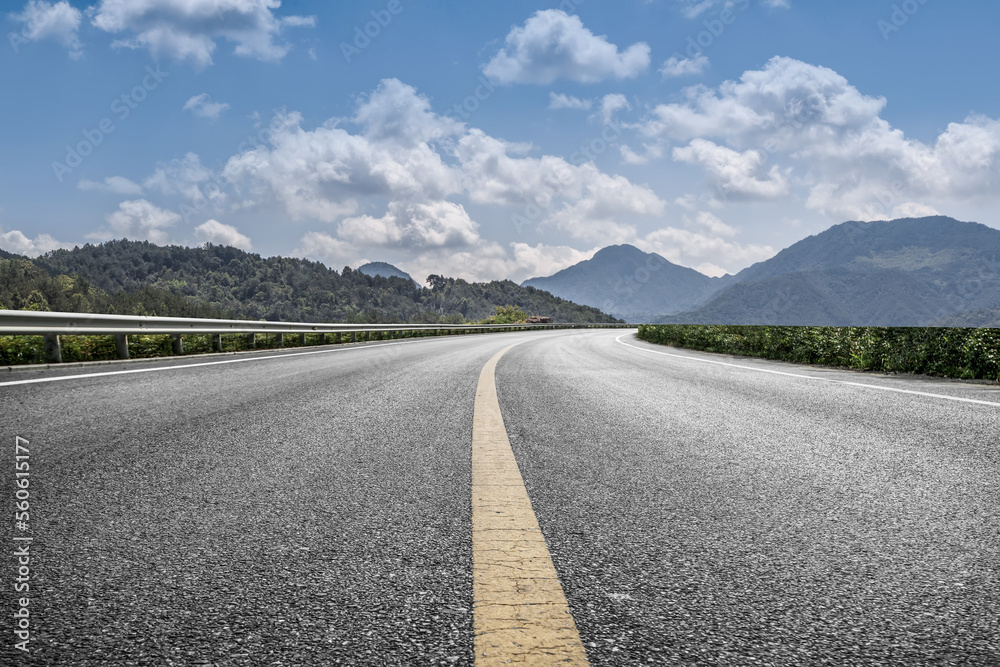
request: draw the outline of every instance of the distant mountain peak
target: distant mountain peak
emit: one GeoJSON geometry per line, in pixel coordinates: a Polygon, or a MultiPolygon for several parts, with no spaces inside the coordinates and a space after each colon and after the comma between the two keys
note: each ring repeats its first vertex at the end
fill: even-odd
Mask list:
{"type": "Polygon", "coordinates": [[[546,291],[565,299],[599,308],[618,317],[635,322],[652,320],[656,317],[694,307],[725,285],[721,280],[709,277],[692,269],[675,265],[656,253],[648,253],[632,245],[622,244],[604,247],[591,258],[557,272],[551,276],[532,278],[521,284],[546,291]]]}
{"type": "Polygon", "coordinates": [[[377,261],[364,264],[355,270],[369,276],[378,276],[387,278],[394,277],[407,279],[417,283],[411,276],[393,265],[385,262],[377,261]]]}

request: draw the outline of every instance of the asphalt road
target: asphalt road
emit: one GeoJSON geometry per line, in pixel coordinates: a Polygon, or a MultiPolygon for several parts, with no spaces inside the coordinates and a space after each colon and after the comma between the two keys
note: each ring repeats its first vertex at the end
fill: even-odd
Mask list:
{"type": "Polygon", "coordinates": [[[14,512],[14,436],[29,440],[31,518],[27,532],[4,521],[4,627],[0,664],[299,665],[473,665],[470,446],[476,383],[485,362],[509,343],[527,339],[499,360],[495,382],[511,445],[592,665],[679,664],[1000,665],[1000,389],[986,385],[869,375],[673,350],[636,341],[621,330],[485,335],[326,348],[314,354],[260,352],[236,357],[169,361],[0,375],[3,511],[14,512]],[[16,547],[30,535],[30,654],[14,650],[16,547]],[[3,383],[64,376],[70,380],[16,385],[3,383]]]}

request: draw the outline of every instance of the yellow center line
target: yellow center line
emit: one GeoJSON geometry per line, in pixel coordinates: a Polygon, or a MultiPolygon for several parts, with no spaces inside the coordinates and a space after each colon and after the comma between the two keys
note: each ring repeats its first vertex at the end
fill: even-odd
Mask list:
{"type": "Polygon", "coordinates": [[[555,665],[589,665],[588,660],[513,454],[498,403],[495,380],[495,370],[498,360],[513,344],[498,352],[482,369],[475,397],[472,455],[472,498],[475,656],[478,667],[506,664],[555,665]]]}

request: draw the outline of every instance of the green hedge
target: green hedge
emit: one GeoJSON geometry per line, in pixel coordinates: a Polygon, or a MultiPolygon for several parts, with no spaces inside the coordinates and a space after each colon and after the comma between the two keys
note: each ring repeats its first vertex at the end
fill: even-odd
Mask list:
{"type": "Polygon", "coordinates": [[[638,337],[649,342],[707,351],[884,372],[926,374],[954,378],[1000,380],[1000,329],[948,328],[752,326],[736,325],[640,325],[638,337]]]}
{"type": "MultiPolygon", "coordinates": [[[[106,335],[87,336],[60,336],[63,362],[109,360],[118,359],[113,337],[106,335]]],[[[0,336],[0,366],[44,363],[44,345],[42,336],[0,336]]],[[[128,337],[130,358],[164,357],[173,355],[171,335],[132,335],[128,337]]],[[[212,352],[211,335],[183,335],[184,355],[212,352]]],[[[226,334],[222,336],[223,352],[249,350],[246,334],[226,334]]],[[[279,348],[274,334],[257,334],[255,342],[255,349],[279,348]]],[[[284,348],[299,347],[298,335],[286,334],[284,338],[284,348]]],[[[320,334],[306,334],[306,345],[314,345],[321,342],[320,334]]],[[[335,342],[334,337],[329,335],[326,342],[335,342]]]]}

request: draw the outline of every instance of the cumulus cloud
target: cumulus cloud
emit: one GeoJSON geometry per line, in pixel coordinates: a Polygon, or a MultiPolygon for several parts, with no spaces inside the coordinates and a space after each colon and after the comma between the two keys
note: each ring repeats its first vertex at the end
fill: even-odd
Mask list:
{"type": "Polygon", "coordinates": [[[599,248],[583,251],[567,246],[533,245],[517,242],[506,247],[498,243],[482,240],[472,247],[456,249],[433,249],[400,263],[400,267],[419,280],[431,274],[444,274],[470,281],[484,281],[507,279],[519,283],[528,278],[550,274],[593,256],[599,248]]]}
{"type": "Polygon", "coordinates": [[[78,59],[83,56],[83,48],[78,36],[78,32],[82,17],[82,13],[64,0],[54,3],[50,3],[43,0],[29,0],[20,13],[11,14],[12,19],[23,24],[20,35],[12,33],[10,37],[11,44],[17,49],[17,44],[22,40],[28,42],[46,39],[52,39],[62,44],[67,50],[71,58],[78,59]]]}
{"type": "Polygon", "coordinates": [[[630,110],[632,108],[623,94],[607,94],[601,99],[600,110],[600,116],[601,120],[604,125],[610,125],[614,120],[615,114],[622,109],[630,110]]]}
{"type": "Polygon", "coordinates": [[[456,154],[463,167],[465,188],[472,200],[477,203],[534,207],[547,213],[539,216],[540,221],[553,223],[577,238],[593,241],[601,239],[616,240],[630,233],[632,229],[622,218],[655,216],[662,213],[665,203],[648,187],[634,184],[624,177],[603,173],[591,161],[576,166],[559,157],[546,155],[538,158],[512,155],[510,145],[473,128],[458,142],[456,154]]]}
{"type": "Polygon", "coordinates": [[[710,64],[709,59],[703,55],[699,55],[693,58],[681,58],[678,56],[672,56],[663,64],[659,70],[664,79],[701,74],[710,64]]]}
{"type": "Polygon", "coordinates": [[[99,240],[107,240],[113,238],[127,238],[131,240],[146,240],[159,244],[166,244],[168,240],[167,230],[180,220],[181,216],[172,211],[160,208],[144,199],[121,201],[118,209],[107,217],[108,228],[88,235],[99,240]]]}
{"type": "Polygon", "coordinates": [[[514,27],[508,35],[502,48],[483,68],[484,73],[493,80],[503,83],[549,84],[558,79],[567,79],[583,83],[592,83],[611,78],[621,79],[634,77],[647,68],[650,61],[650,47],[641,41],[621,51],[604,36],[597,36],[585,27],[578,16],[566,14],[563,10],[551,9],[537,12],[521,26],[514,27]]]}
{"type": "Polygon", "coordinates": [[[550,92],[550,98],[549,109],[566,109],[589,110],[592,105],[592,101],[580,99],[573,96],[550,92]]]}
{"type": "Polygon", "coordinates": [[[673,159],[699,165],[720,190],[743,198],[766,199],[797,196],[796,187],[806,190],[805,205],[834,219],[869,219],[890,217],[895,207],[906,204],[930,207],[930,201],[962,201],[972,198],[995,200],[1000,190],[1000,121],[974,114],[961,123],[951,123],[932,145],[911,139],[880,117],[887,100],[864,94],[835,71],[789,58],[775,57],[759,70],[746,71],[738,81],[726,81],[714,90],[700,85],[686,89],[683,101],[659,105],[637,129],[651,142],[688,144],[672,150],[673,159]],[[765,161],[773,166],[764,173],[762,166],[765,161]]]}
{"type": "Polygon", "coordinates": [[[786,196],[790,191],[789,185],[776,165],[764,172],[766,157],[761,151],[749,150],[741,153],[734,150],[703,139],[694,139],[688,146],[673,148],[673,159],[701,166],[707,172],[713,185],[724,198],[749,199],[776,199],[786,196]]]}
{"type": "Polygon", "coordinates": [[[81,179],[77,185],[78,189],[83,190],[93,190],[124,195],[140,195],[143,190],[142,186],[126,178],[119,176],[105,177],[104,182],[97,182],[86,179],[81,179]]]}
{"type": "Polygon", "coordinates": [[[307,233],[301,238],[297,247],[293,251],[293,255],[321,261],[331,267],[355,266],[367,263],[368,260],[360,256],[359,252],[353,245],[336,238],[329,233],[312,231],[307,233]]]}
{"type": "Polygon", "coordinates": [[[248,251],[252,250],[251,238],[239,232],[235,226],[227,225],[212,219],[196,227],[195,230],[197,237],[207,242],[215,244],[235,247],[248,251]]]}
{"type": "Polygon", "coordinates": [[[274,198],[284,206],[293,219],[315,218],[329,223],[357,211],[359,196],[380,196],[410,200],[440,200],[462,189],[460,175],[446,164],[434,142],[459,131],[461,124],[431,112],[428,101],[412,88],[396,80],[386,80],[361,104],[353,121],[362,127],[357,135],[331,122],[313,130],[302,129],[302,115],[292,113],[280,117],[271,132],[269,144],[231,157],[223,171],[225,178],[239,186],[247,186],[254,195],[274,198]]]}
{"type": "Polygon", "coordinates": [[[205,118],[216,118],[225,110],[229,108],[229,103],[212,102],[209,93],[203,93],[192,97],[184,104],[183,110],[187,111],[191,111],[194,115],[205,118]]]}
{"type": "Polygon", "coordinates": [[[637,240],[635,245],[648,252],[655,252],[672,262],[693,268],[709,275],[717,276],[774,256],[775,251],[771,246],[755,244],[741,244],[734,239],[738,231],[726,225],[710,213],[703,213],[693,218],[686,218],[687,228],[669,226],[656,230],[637,240]]]}
{"type": "Polygon", "coordinates": [[[13,230],[5,233],[0,233],[0,248],[12,253],[23,255],[30,257],[36,257],[56,249],[64,248],[69,250],[74,245],[60,242],[48,234],[39,234],[33,240],[18,230],[13,230]]]}
{"type": "Polygon", "coordinates": [[[210,204],[220,208],[226,201],[226,194],[223,188],[225,183],[217,179],[213,171],[203,165],[198,154],[189,152],[181,158],[158,164],[153,174],[146,178],[142,184],[145,189],[157,191],[165,195],[177,195],[184,199],[185,205],[204,208],[210,204]]]}
{"type": "Polygon", "coordinates": [[[142,0],[101,0],[92,10],[92,24],[105,32],[126,35],[114,45],[135,49],[146,48],[156,57],[165,56],[181,61],[189,61],[199,68],[211,65],[217,39],[224,39],[235,43],[234,54],[269,61],[281,60],[287,53],[290,47],[275,41],[284,28],[316,25],[314,17],[292,16],[278,17],[272,11],[280,7],[279,0],[142,0]]]}
{"type": "Polygon", "coordinates": [[[478,224],[473,221],[461,205],[446,201],[437,201],[429,203],[405,204],[392,201],[386,214],[380,218],[365,216],[347,218],[339,224],[338,232],[342,238],[357,244],[367,246],[398,246],[410,248],[443,247],[472,245],[478,241],[478,224]]]}

